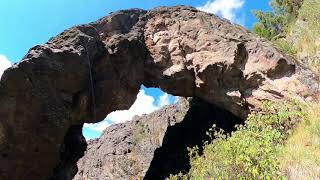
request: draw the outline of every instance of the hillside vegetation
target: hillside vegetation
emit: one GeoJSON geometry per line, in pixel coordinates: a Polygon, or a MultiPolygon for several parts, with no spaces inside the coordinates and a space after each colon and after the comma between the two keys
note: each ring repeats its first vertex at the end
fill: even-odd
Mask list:
{"type": "Polygon", "coordinates": [[[293,133],[289,138],[279,156],[279,159],[281,170],[288,179],[320,179],[320,123],[320,108],[318,104],[317,106],[307,110],[305,118],[298,126],[293,132],[293,133]]]}
{"type": "Polygon", "coordinates": [[[320,14],[319,10],[320,8],[320,0],[305,0],[299,12],[299,15],[296,21],[291,25],[286,39],[288,43],[293,45],[292,48],[297,52],[296,57],[303,63],[309,66],[313,71],[319,75],[320,73],[320,22],[319,24],[320,14]]]}
{"type": "MultiPolygon", "coordinates": [[[[170,179],[174,180],[183,179],[195,179],[199,180],[210,179],[320,179],[320,106],[316,104],[310,105],[302,105],[295,101],[293,102],[284,102],[282,105],[266,102],[261,111],[252,113],[247,119],[244,125],[237,126],[237,131],[230,134],[226,134],[221,130],[214,127],[207,133],[213,140],[204,145],[203,152],[199,152],[199,147],[189,148],[191,167],[189,173],[180,173],[175,175],[171,175],[170,179]]],[[[316,73],[320,74],[320,57],[319,53],[320,47],[320,23],[318,23],[320,16],[320,0],[274,0],[269,3],[273,8],[272,12],[253,11],[259,21],[254,26],[253,30],[256,34],[273,42],[281,49],[288,54],[294,57],[312,69],[316,73]]]]}
{"type": "Polygon", "coordinates": [[[319,21],[320,17],[320,0],[274,0],[270,2],[270,4],[274,10],[270,12],[258,11],[253,12],[259,21],[254,25],[253,32],[262,37],[272,41],[281,49],[288,54],[294,56],[303,63],[308,66],[316,73],[320,74],[320,61],[319,63],[320,55],[320,25],[319,21]]]}
{"type": "Polygon", "coordinates": [[[213,139],[211,143],[205,144],[203,154],[200,155],[197,147],[190,150],[191,169],[187,175],[179,174],[170,178],[173,179],[209,179],[213,178],[218,179],[268,179],[273,178],[280,179],[284,177],[281,167],[280,159],[284,148],[285,141],[292,132],[291,130],[297,122],[302,120],[306,117],[303,112],[303,108],[299,105],[294,103],[287,103],[287,106],[279,105],[268,102],[266,102],[261,111],[250,114],[245,124],[237,127],[237,131],[230,134],[224,134],[222,130],[217,129],[214,127],[209,134],[213,139]]]}

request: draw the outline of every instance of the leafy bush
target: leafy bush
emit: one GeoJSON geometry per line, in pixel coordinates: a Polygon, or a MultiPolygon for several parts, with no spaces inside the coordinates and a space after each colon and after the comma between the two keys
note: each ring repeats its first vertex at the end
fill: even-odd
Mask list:
{"type": "Polygon", "coordinates": [[[281,33],[284,32],[284,17],[279,15],[275,15],[273,12],[253,11],[254,14],[258,20],[258,22],[254,24],[253,31],[255,33],[261,37],[265,38],[270,40],[281,33]]]}
{"type": "Polygon", "coordinates": [[[182,173],[169,177],[174,180],[179,179],[226,179],[282,179],[284,178],[280,168],[280,163],[278,160],[278,155],[281,151],[284,141],[288,137],[290,130],[294,124],[294,120],[301,119],[303,115],[300,107],[295,104],[284,106],[280,106],[266,101],[262,111],[250,114],[244,125],[239,125],[236,131],[229,135],[214,127],[208,132],[214,138],[211,143],[206,143],[202,155],[199,154],[198,146],[191,149],[189,149],[190,155],[191,168],[188,174],[184,175],[182,173]]]}

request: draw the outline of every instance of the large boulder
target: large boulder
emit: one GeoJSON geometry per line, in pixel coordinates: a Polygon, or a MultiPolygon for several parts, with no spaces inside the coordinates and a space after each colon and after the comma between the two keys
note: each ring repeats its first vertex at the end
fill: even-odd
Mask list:
{"type": "Polygon", "coordinates": [[[175,7],[162,7],[147,11],[135,9],[116,12],[93,23],[74,27],[49,40],[46,44],[33,47],[21,61],[5,71],[0,82],[0,179],[6,180],[27,179],[68,179],[76,173],[75,161],[81,157],[86,146],[80,130],[84,122],[99,122],[109,113],[116,110],[129,108],[135,99],[141,84],[151,87],[158,87],[172,94],[185,97],[194,96],[231,112],[235,115],[244,119],[251,110],[258,109],[264,100],[281,101],[295,97],[303,101],[317,100],[319,95],[319,84],[316,77],[308,70],[277,49],[269,42],[257,37],[242,27],[221,19],[214,15],[199,11],[191,7],[179,6],[175,7]],[[68,153],[82,149],[68,161],[68,153]],[[69,168],[74,173],[66,174],[69,168]]]}

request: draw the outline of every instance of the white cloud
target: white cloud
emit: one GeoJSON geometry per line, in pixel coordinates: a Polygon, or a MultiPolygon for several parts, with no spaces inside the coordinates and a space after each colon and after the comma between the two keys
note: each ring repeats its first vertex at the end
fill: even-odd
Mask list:
{"type": "Polygon", "coordinates": [[[170,103],[169,94],[165,93],[161,96],[160,95],[159,102],[158,106],[162,107],[163,106],[171,104],[170,103]]]}
{"type": "Polygon", "coordinates": [[[133,105],[127,110],[116,111],[109,114],[106,118],[106,119],[110,119],[112,122],[117,123],[126,122],[124,121],[131,120],[135,115],[139,115],[148,114],[160,108],[160,106],[158,106],[154,105],[154,101],[155,101],[153,97],[145,94],[145,92],[142,88],[138,93],[137,98],[133,105]]]}
{"type": "Polygon", "coordinates": [[[155,105],[154,104],[155,99],[151,96],[146,95],[144,90],[142,89],[141,89],[138,94],[136,100],[129,110],[125,110],[115,111],[109,114],[104,121],[94,124],[85,124],[84,127],[86,127],[94,131],[102,132],[104,129],[114,123],[119,123],[127,121],[132,119],[135,115],[139,115],[148,114],[162,107],[162,105],[168,102],[165,98],[161,98],[164,100],[163,104],[155,105]]]}
{"type": "Polygon", "coordinates": [[[121,110],[112,112],[101,122],[93,124],[84,124],[84,127],[97,132],[101,132],[107,127],[115,123],[120,123],[131,120],[136,115],[140,116],[144,114],[148,114],[159,109],[164,106],[167,105],[177,102],[179,98],[175,96],[172,96],[166,93],[164,93],[160,96],[157,104],[155,106],[155,101],[154,97],[147,95],[143,89],[140,89],[139,93],[137,94],[137,98],[133,105],[127,110],[121,110]]]}
{"type": "Polygon", "coordinates": [[[102,132],[104,129],[112,124],[112,122],[105,120],[104,121],[94,124],[90,124],[86,123],[84,124],[84,128],[88,128],[93,131],[102,132]]]}
{"type": "Polygon", "coordinates": [[[0,54],[0,79],[3,73],[7,68],[11,67],[11,63],[6,57],[6,56],[0,54]]]}
{"type": "Polygon", "coordinates": [[[235,22],[240,24],[244,24],[244,18],[243,14],[241,17],[236,17],[236,15],[237,11],[243,7],[245,0],[208,0],[206,4],[204,6],[198,7],[197,8],[202,11],[208,12],[209,13],[213,13],[219,15],[220,15],[224,18],[228,19],[232,22],[235,22]]]}

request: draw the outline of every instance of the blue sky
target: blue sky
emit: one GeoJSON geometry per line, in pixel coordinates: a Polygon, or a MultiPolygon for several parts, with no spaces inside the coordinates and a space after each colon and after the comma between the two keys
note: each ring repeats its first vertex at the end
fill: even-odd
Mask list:
{"type": "MultiPolygon", "coordinates": [[[[249,0],[0,0],[0,73],[12,63],[18,62],[27,52],[33,46],[44,43],[50,38],[58,34],[64,30],[75,25],[92,22],[102,17],[107,15],[111,12],[122,9],[135,8],[151,9],[157,6],[190,5],[211,13],[217,14],[223,17],[227,18],[236,23],[240,23],[249,29],[251,29],[254,22],[256,21],[251,12],[253,9],[270,10],[268,3],[269,0],[261,0],[257,1],[249,0]]],[[[156,88],[147,89],[143,87],[137,96],[141,98],[141,101],[150,101],[150,107],[145,113],[159,108],[163,105],[172,103],[176,101],[175,97],[166,94],[156,88]]],[[[84,133],[87,138],[98,137],[101,133],[101,128],[97,131],[98,126],[86,125],[84,129],[84,133]]],[[[129,112],[115,114],[120,117],[129,118],[134,114],[133,110],[129,112]]],[[[107,123],[103,124],[99,127],[104,127],[110,124],[111,120],[107,123]]],[[[139,112],[135,114],[140,114],[144,112],[139,112]]],[[[118,120],[111,122],[120,122],[118,120]]],[[[135,107],[138,109],[139,105],[135,107]]]]}

